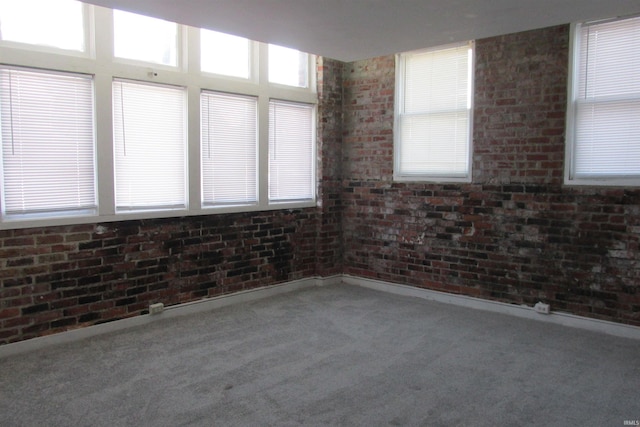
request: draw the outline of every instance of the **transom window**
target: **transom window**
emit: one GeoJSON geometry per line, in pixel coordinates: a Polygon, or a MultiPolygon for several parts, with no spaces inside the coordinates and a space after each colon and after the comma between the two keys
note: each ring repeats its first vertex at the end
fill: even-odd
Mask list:
{"type": "Polygon", "coordinates": [[[200,29],[201,51],[201,67],[202,71],[221,75],[247,79],[251,77],[251,43],[249,39],[209,30],[200,29]]]}
{"type": "Polygon", "coordinates": [[[93,6],[70,0],[1,0],[0,5],[0,56],[2,60],[0,67],[0,229],[134,219],[315,206],[315,109],[314,58],[306,53],[140,15],[93,6]]]}
{"type": "Polygon", "coordinates": [[[297,50],[276,45],[269,45],[269,82],[274,83],[304,88],[309,88],[309,55],[303,52],[297,50]]]}
{"type": "Polygon", "coordinates": [[[82,52],[86,50],[85,39],[84,10],[82,2],[71,0],[22,0],[18,1],[12,0],[2,0],[0,4],[0,40],[82,52]]]}
{"type": "Polygon", "coordinates": [[[117,57],[153,63],[171,66],[177,66],[178,43],[178,25],[171,22],[118,10],[113,10],[114,42],[114,55],[117,57]]]}

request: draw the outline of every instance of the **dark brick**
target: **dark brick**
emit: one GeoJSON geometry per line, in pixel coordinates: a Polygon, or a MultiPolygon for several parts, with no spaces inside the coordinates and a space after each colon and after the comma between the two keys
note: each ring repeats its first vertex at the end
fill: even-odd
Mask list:
{"type": "Polygon", "coordinates": [[[80,304],[87,304],[103,300],[101,295],[89,295],[91,296],[87,296],[79,297],[78,302],[80,304]]]}
{"type": "Polygon", "coordinates": [[[42,303],[44,304],[39,304],[26,307],[22,309],[22,315],[28,315],[40,312],[46,311],[50,309],[49,303],[42,303]]]}
{"type": "Polygon", "coordinates": [[[86,323],[93,322],[101,318],[100,313],[94,312],[90,312],[92,313],[88,313],[81,315],[78,319],[78,323],[86,323]]]}

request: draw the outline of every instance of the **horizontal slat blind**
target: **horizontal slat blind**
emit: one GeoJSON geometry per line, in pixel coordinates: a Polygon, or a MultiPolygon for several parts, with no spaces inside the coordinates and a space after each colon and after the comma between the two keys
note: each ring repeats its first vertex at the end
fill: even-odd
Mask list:
{"type": "Polygon", "coordinates": [[[432,176],[465,177],[469,171],[469,121],[471,104],[470,97],[470,76],[471,48],[466,44],[451,48],[407,54],[402,56],[404,63],[404,81],[399,119],[400,145],[398,166],[400,175],[425,175],[432,176]]]}
{"type": "Polygon", "coordinates": [[[93,211],[96,207],[95,184],[95,150],[93,124],[94,120],[93,83],[91,76],[61,73],[3,68],[0,72],[0,95],[2,142],[2,210],[7,215],[58,213],[62,211],[93,211]]]}
{"type": "Polygon", "coordinates": [[[257,98],[251,97],[210,92],[202,92],[201,97],[201,146],[203,201],[204,205],[251,203],[257,201],[257,98]]]}
{"type": "Polygon", "coordinates": [[[575,159],[574,177],[640,177],[640,17],[635,18],[582,25],[579,30],[579,40],[578,91],[576,99],[575,159]]]}
{"type": "Polygon", "coordinates": [[[314,146],[313,125],[313,106],[302,104],[272,100],[269,106],[269,200],[274,201],[303,200],[313,199],[314,193],[313,184],[314,180],[313,153],[314,146]]]}
{"type": "Polygon", "coordinates": [[[113,83],[113,105],[116,211],[133,210],[186,208],[186,95],[185,88],[116,80],[113,83]]]}

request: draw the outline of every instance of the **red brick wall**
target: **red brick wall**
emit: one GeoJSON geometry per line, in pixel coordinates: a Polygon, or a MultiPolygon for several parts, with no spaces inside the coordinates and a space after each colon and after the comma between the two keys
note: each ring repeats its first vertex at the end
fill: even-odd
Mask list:
{"type": "Polygon", "coordinates": [[[145,313],[151,303],[161,302],[167,305],[318,275],[334,274],[341,271],[340,206],[341,83],[342,63],[325,59],[319,63],[318,147],[319,208],[178,218],[0,231],[0,344],[17,341],[145,313]]]}
{"type": "Polygon", "coordinates": [[[0,342],[9,342],[145,313],[150,303],[160,302],[171,305],[202,298],[316,275],[316,232],[319,219],[315,209],[301,210],[151,220],[5,231],[0,231],[0,255],[2,266],[0,274],[0,342]]]}
{"type": "Polygon", "coordinates": [[[327,276],[338,274],[342,272],[341,206],[342,142],[342,83],[343,63],[320,57],[318,67],[318,94],[319,98],[318,113],[318,121],[320,125],[320,131],[318,135],[318,163],[319,167],[318,180],[318,188],[319,208],[321,215],[321,222],[317,245],[318,271],[327,276]]]}
{"type": "Polygon", "coordinates": [[[344,80],[343,183],[344,273],[512,303],[532,305],[539,300],[552,304],[551,309],[640,326],[640,190],[633,188],[564,187],[563,168],[568,56],[568,25],[480,40],[476,42],[473,184],[392,183],[394,57],[388,56],[345,65],[344,80]]]}

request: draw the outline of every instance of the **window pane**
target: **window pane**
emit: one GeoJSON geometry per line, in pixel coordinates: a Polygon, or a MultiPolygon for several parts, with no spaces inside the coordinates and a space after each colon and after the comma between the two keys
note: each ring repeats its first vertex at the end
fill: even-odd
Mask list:
{"type": "Polygon", "coordinates": [[[429,112],[468,109],[468,104],[470,59],[468,45],[456,48],[411,55],[406,57],[404,96],[405,103],[404,108],[404,113],[429,112]]]}
{"type": "Polygon", "coordinates": [[[185,112],[186,96],[183,88],[121,81],[113,81],[113,98],[115,169],[115,191],[117,211],[132,210],[186,208],[186,145],[185,112]]]}
{"type": "Polygon", "coordinates": [[[2,203],[3,213],[10,215],[31,214],[48,214],[65,212],[94,210],[96,206],[94,165],[93,82],[89,76],[53,73],[4,68],[0,70],[0,109],[2,136],[2,170],[3,174],[2,203]]]}
{"type": "Polygon", "coordinates": [[[464,177],[468,172],[468,131],[469,127],[467,110],[459,111],[403,116],[400,119],[401,138],[403,143],[400,161],[400,168],[403,174],[414,175],[428,174],[435,177],[439,176],[464,177]]]}
{"type": "Polygon", "coordinates": [[[202,140],[201,147],[203,199],[204,204],[227,204],[256,202],[257,196],[257,98],[218,93],[204,92],[201,96],[202,131],[201,136],[202,140]]]}
{"type": "Polygon", "coordinates": [[[583,28],[580,43],[580,66],[582,71],[578,76],[580,98],[591,98],[609,96],[621,96],[633,94],[640,97],[640,80],[638,72],[640,65],[640,18],[635,18],[599,24],[589,25],[583,28]]]}
{"type": "Polygon", "coordinates": [[[113,10],[114,28],[114,55],[117,57],[172,66],[177,66],[177,24],[159,19],[144,16],[117,10],[113,10]]]}
{"type": "Polygon", "coordinates": [[[250,43],[248,39],[209,30],[201,29],[201,71],[224,75],[243,78],[249,78],[250,74],[250,43]]]}
{"type": "Polygon", "coordinates": [[[305,88],[309,86],[308,77],[309,72],[308,67],[308,54],[296,50],[275,45],[269,45],[269,82],[274,83],[305,88]]]}
{"type": "Polygon", "coordinates": [[[271,101],[269,115],[269,200],[274,201],[299,200],[308,200],[314,198],[314,182],[313,151],[314,147],[313,124],[313,107],[309,105],[277,101],[271,101]]]}
{"type": "Polygon", "coordinates": [[[576,125],[577,129],[576,134],[577,145],[576,149],[575,172],[575,177],[621,177],[640,176],[640,97],[639,99],[616,102],[581,102],[577,104],[576,125]]]}
{"type": "Polygon", "coordinates": [[[85,51],[85,43],[83,13],[83,6],[81,2],[70,0],[1,0],[0,5],[0,38],[4,40],[52,47],[69,50],[80,51],[85,51]]]}

